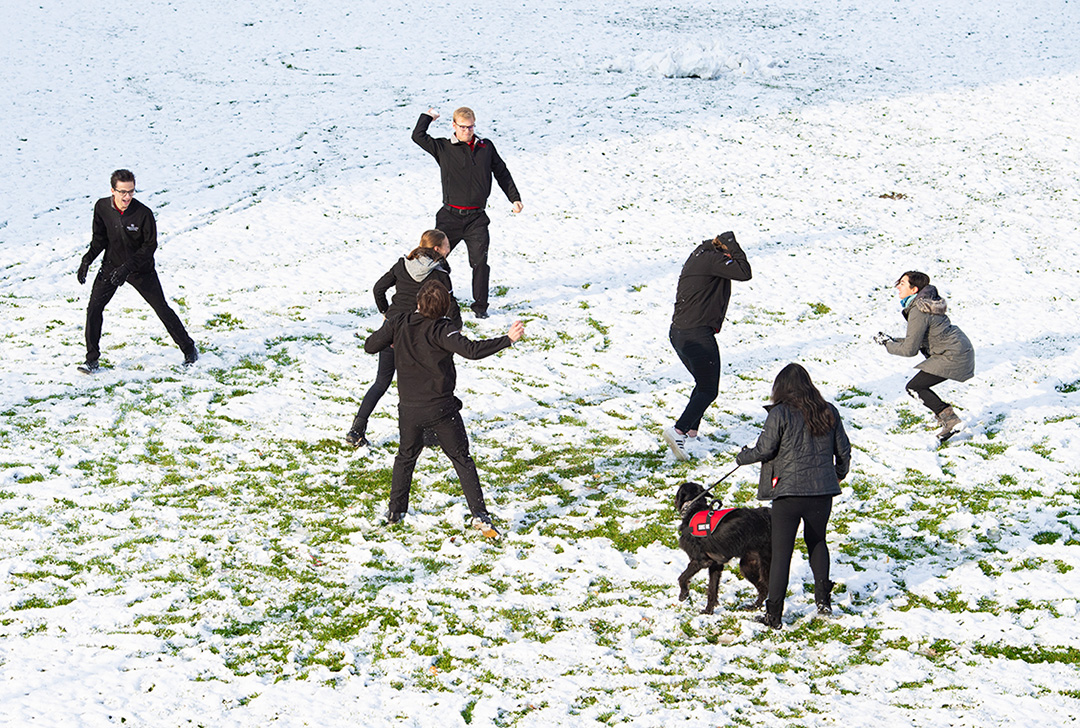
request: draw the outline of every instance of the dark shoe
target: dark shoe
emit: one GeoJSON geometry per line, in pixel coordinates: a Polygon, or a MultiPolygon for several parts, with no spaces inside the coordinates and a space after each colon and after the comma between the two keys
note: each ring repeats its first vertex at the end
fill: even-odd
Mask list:
{"type": "Polygon", "coordinates": [[[78,371],[85,374],[94,374],[98,372],[100,368],[98,360],[88,361],[82,364],[77,367],[78,371]]]}
{"type": "Polygon", "coordinates": [[[483,534],[487,538],[493,540],[499,540],[500,534],[491,521],[490,515],[486,513],[481,513],[473,517],[472,522],[472,526],[483,534]]]}
{"type": "Polygon", "coordinates": [[[489,318],[489,314],[487,308],[479,308],[473,307],[472,310],[474,314],[477,319],[485,319],[489,318]]]}
{"type": "Polygon", "coordinates": [[[384,515],[385,525],[393,525],[403,521],[406,515],[406,512],[392,512],[388,510],[384,515]]]}
{"type": "Polygon", "coordinates": [[[815,582],[815,601],[818,615],[823,616],[831,616],[833,613],[831,602],[831,592],[834,586],[834,582],[827,580],[815,582]]]}
{"type": "Polygon", "coordinates": [[[199,359],[199,352],[194,344],[190,349],[184,352],[184,359],[183,364],[185,367],[193,364],[199,359]]]}
{"type": "Polygon", "coordinates": [[[947,406],[944,410],[936,415],[942,426],[941,430],[937,433],[937,437],[941,442],[945,442],[959,429],[962,424],[961,420],[955,413],[952,406],[947,406]]]}
{"type": "Polygon", "coordinates": [[[773,629],[778,630],[782,628],[782,621],[781,617],[783,608],[783,601],[778,601],[768,600],[766,603],[766,609],[765,613],[755,618],[756,621],[773,629]]]}
{"type": "Polygon", "coordinates": [[[425,428],[422,432],[422,439],[424,447],[433,449],[441,447],[440,446],[439,440],[436,432],[433,430],[425,428]]]}
{"type": "Polygon", "coordinates": [[[369,445],[364,433],[350,429],[345,437],[346,442],[353,447],[356,448],[364,447],[369,445]]]}

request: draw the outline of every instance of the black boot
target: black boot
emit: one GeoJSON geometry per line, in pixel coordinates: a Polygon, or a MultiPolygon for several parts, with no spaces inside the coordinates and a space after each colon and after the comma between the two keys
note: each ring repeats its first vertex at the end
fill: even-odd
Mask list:
{"type": "Polygon", "coordinates": [[[369,443],[365,436],[367,420],[358,413],[355,417],[350,428],[345,437],[348,444],[355,448],[367,446],[369,443]]]}
{"type": "Polygon", "coordinates": [[[815,582],[815,603],[817,607],[817,613],[821,616],[832,616],[831,593],[835,583],[827,579],[815,582]]]}
{"type": "Polygon", "coordinates": [[[781,617],[783,609],[783,600],[767,600],[765,605],[766,609],[765,613],[756,618],[758,622],[764,624],[770,628],[778,630],[782,628],[782,622],[781,617]]]}

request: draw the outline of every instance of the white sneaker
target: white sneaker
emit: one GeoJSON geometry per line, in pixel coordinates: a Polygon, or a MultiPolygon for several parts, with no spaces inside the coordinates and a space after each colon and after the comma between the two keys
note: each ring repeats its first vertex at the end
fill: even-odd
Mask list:
{"type": "Polygon", "coordinates": [[[682,461],[688,461],[689,457],[685,449],[686,436],[680,433],[673,427],[668,427],[663,432],[663,438],[666,442],[674,454],[677,460],[682,461]]]}

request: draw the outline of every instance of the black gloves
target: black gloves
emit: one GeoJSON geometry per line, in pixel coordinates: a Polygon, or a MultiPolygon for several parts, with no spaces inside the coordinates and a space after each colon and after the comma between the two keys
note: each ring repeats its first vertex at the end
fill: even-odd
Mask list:
{"type": "Polygon", "coordinates": [[[124,283],[129,273],[129,267],[125,264],[113,270],[110,276],[110,281],[113,286],[119,287],[124,283]]]}
{"type": "Polygon", "coordinates": [[[873,338],[874,343],[881,345],[884,345],[888,342],[893,340],[891,337],[882,332],[878,332],[873,338]]]}
{"type": "Polygon", "coordinates": [[[84,256],[77,272],[77,279],[80,284],[85,284],[90,264],[90,262],[84,256]]]}

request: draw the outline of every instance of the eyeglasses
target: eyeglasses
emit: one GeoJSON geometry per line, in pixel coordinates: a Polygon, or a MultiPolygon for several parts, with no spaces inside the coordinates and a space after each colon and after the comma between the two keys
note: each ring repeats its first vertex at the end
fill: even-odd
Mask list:
{"type": "Polygon", "coordinates": [[[127,190],[121,190],[113,187],[114,192],[118,193],[122,197],[127,197],[135,195],[135,189],[127,190]]]}
{"type": "Polygon", "coordinates": [[[454,126],[461,129],[470,131],[475,129],[475,124],[471,125],[461,125],[456,123],[458,122],[454,122],[454,126]]]}

